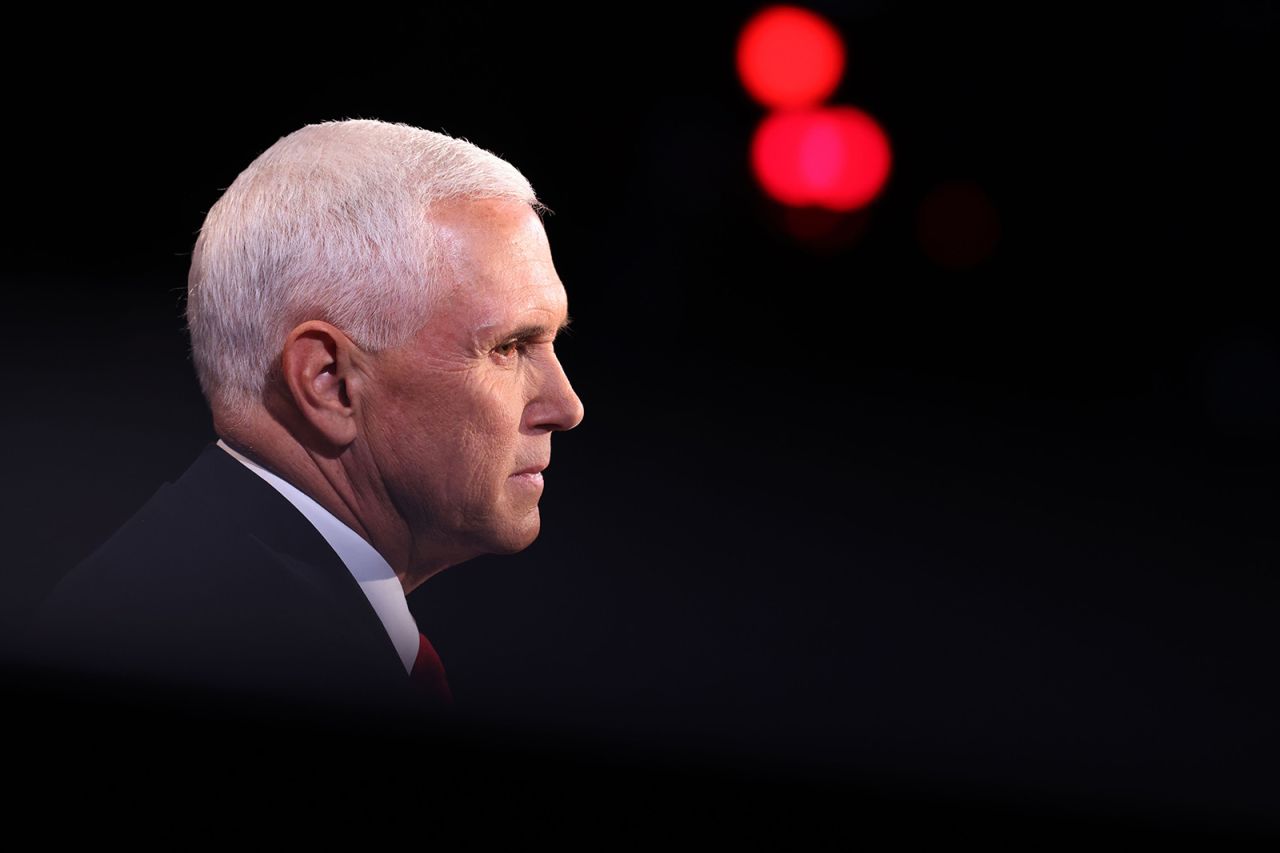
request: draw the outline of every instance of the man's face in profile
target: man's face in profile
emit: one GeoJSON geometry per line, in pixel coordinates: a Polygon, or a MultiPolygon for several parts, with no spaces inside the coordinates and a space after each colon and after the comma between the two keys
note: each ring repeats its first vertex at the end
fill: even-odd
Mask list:
{"type": "Polygon", "coordinates": [[[566,292],[554,268],[545,232],[537,214],[525,203],[491,200],[456,202],[437,208],[433,215],[452,265],[453,281],[427,324],[404,346],[378,354],[375,380],[366,391],[365,432],[388,499],[408,524],[415,550],[462,560],[483,553],[512,553],[530,545],[540,530],[538,503],[543,490],[541,470],[550,462],[552,430],[570,430],[582,420],[583,408],[554,354],[553,339],[568,317],[566,292]]]}

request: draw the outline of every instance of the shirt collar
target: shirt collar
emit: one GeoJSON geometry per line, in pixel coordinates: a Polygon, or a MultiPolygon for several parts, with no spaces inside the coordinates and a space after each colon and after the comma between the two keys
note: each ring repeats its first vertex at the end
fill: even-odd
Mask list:
{"type": "Polygon", "coordinates": [[[411,672],[419,649],[419,630],[409,610],[401,582],[388,563],[371,544],[316,501],[292,484],[233,449],[220,438],[216,444],[272,486],[302,513],[334,550],[363,591],[387,632],[407,672],[411,672]]]}

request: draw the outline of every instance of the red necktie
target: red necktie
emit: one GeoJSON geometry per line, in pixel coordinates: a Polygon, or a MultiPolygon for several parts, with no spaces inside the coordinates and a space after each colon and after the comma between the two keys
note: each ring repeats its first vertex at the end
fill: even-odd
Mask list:
{"type": "Polygon", "coordinates": [[[453,699],[448,683],[444,667],[434,648],[425,635],[420,632],[419,649],[410,676],[413,685],[427,697],[442,704],[452,705],[453,699]]]}

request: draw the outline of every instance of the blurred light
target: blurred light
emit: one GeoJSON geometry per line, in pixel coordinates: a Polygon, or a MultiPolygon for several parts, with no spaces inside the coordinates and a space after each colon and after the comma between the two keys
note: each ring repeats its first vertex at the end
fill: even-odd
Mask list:
{"type": "Polygon", "coordinates": [[[928,258],[941,267],[955,269],[972,267],[988,259],[993,253],[1000,236],[1000,221],[994,206],[983,189],[975,183],[967,181],[957,181],[938,186],[927,195],[920,205],[917,220],[917,235],[921,249],[928,258]]]}
{"type": "Polygon", "coordinates": [[[760,103],[775,110],[816,106],[832,94],[838,84],[844,69],[845,51],[840,35],[824,18],[808,10],[790,6],[773,6],[761,11],[746,24],[740,34],[737,51],[737,65],[744,87],[760,103]]]}
{"type": "Polygon", "coordinates": [[[891,159],[889,140],[874,119],[853,107],[842,106],[821,109],[778,113],[768,116],[760,125],[752,142],[751,161],[757,179],[768,194],[781,203],[793,206],[816,206],[838,211],[850,211],[865,206],[878,195],[888,177],[891,159]]]}

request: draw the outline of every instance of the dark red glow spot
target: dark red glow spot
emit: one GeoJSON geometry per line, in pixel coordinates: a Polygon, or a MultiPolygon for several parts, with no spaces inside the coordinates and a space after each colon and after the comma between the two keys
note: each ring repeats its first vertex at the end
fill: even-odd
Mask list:
{"type": "Polygon", "coordinates": [[[1000,223],[998,214],[989,197],[978,184],[970,181],[957,181],[938,186],[926,196],[919,209],[917,223],[918,238],[922,251],[937,265],[951,269],[961,269],[975,266],[989,258],[993,253],[1000,237],[1000,223]]]}

